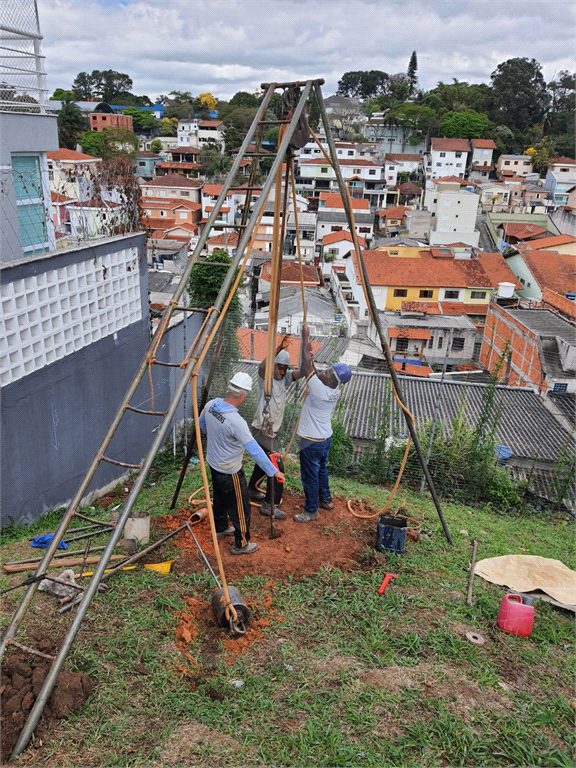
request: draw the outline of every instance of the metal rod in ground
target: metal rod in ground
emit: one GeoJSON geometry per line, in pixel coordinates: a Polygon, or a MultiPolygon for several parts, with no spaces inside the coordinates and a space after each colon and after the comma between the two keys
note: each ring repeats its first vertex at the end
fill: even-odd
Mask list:
{"type": "MultiPolygon", "coordinates": [[[[328,143],[332,162],[345,210],[350,232],[352,237],[363,277],[363,284],[366,300],[370,309],[370,313],[377,330],[381,345],[398,398],[406,406],[402,393],[398,376],[394,367],[391,351],[382,327],[371,287],[368,281],[364,262],[353,223],[352,214],[346,188],[339,164],[336,149],[320,87],[315,85],[317,101],[328,143]]],[[[448,542],[452,543],[451,535],[446,523],[436,491],[423,454],[415,427],[407,413],[403,410],[404,416],[413,441],[416,452],[424,473],[445,535],[448,542]]]]}
{"type": "MultiPolygon", "coordinates": [[[[432,449],[440,406],[441,399],[443,392],[443,388],[447,366],[447,361],[453,338],[453,328],[450,328],[449,337],[446,349],[440,383],[440,390],[436,399],[435,408],[432,422],[430,438],[426,456],[426,463],[428,467],[432,449]]],[[[424,474],[422,474],[419,494],[422,498],[426,481],[424,474]]]]}
{"type": "MultiPolygon", "coordinates": [[[[48,673],[12,753],[14,757],[22,753],[28,744],[68,653],[101,580],[112,553],[122,533],[125,524],[134,506],[154,460],[163,442],[184,391],[196,366],[201,353],[216,323],[217,317],[229,293],[253,230],[265,205],[277,170],[286,152],[310,92],[311,82],[309,80],[293,112],[291,122],[285,134],[251,217],[238,245],[237,250],[213,306],[215,311],[208,316],[203,332],[199,334],[195,342],[187,365],[175,389],[164,417],[157,431],[123,508],[119,519],[88,586],[55,660],[48,673]]],[[[97,453],[61,524],[57,534],[59,541],[99,464],[104,449],[110,443],[125,410],[124,403],[130,401],[146,370],[154,348],[153,342],[155,334],[135,378],[130,386],[104,439],[102,451],[97,453]]],[[[194,259],[206,242],[211,227],[236,173],[255,128],[254,122],[246,136],[240,151],[230,171],[203,233],[174,293],[172,301],[178,301],[187,283],[194,259]]],[[[9,638],[13,636],[37,588],[31,585],[14,615],[2,641],[1,652],[9,638]]],[[[52,558],[58,542],[55,538],[51,543],[37,571],[52,558]]],[[[273,92],[273,87],[267,93],[258,110],[257,119],[261,119],[273,92]]]]}
{"type": "Polygon", "coordinates": [[[478,547],[478,542],[474,539],[473,544],[472,560],[471,562],[469,582],[468,589],[468,593],[466,601],[466,605],[470,607],[472,604],[472,598],[473,584],[475,568],[477,547],[478,547]]]}
{"type": "Polygon", "coordinates": [[[218,588],[218,590],[222,588],[220,583],[208,560],[199,543],[188,522],[185,523],[185,524],[193,538],[198,550],[204,561],[218,588]]]}

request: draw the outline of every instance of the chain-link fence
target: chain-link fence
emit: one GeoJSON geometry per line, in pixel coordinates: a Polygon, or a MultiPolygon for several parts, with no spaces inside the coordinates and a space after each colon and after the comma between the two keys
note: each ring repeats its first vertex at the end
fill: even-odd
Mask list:
{"type": "Polygon", "coordinates": [[[41,53],[40,43],[41,39],[36,0],[3,0],[0,4],[0,110],[15,112],[44,112],[44,105],[47,97],[46,76],[44,69],[44,58],[41,53]]]}

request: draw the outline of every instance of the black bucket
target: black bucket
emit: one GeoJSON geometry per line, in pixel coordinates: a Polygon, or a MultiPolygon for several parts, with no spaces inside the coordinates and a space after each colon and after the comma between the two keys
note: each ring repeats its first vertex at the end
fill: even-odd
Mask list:
{"type": "Polygon", "coordinates": [[[386,551],[393,552],[400,554],[404,552],[407,529],[407,520],[403,518],[399,518],[386,515],[379,515],[377,526],[376,550],[380,552],[386,551]]]}
{"type": "MultiPolygon", "coordinates": [[[[238,621],[246,626],[250,617],[250,612],[239,591],[236,587],[229,585],[228,590],[229,598],[237,613],[238,617],[238,621]]],[[[224,628],[228,627],[229,623],[226,617],[226,612],[221,598],[224,594],[223,589],[220,588],[213,593],[211,604],[218,625],[224,628]]]]}

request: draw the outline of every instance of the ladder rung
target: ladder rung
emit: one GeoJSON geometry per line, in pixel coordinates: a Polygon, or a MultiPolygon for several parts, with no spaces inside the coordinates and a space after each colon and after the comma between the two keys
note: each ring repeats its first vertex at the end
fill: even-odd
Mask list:
{"type": "Polygon", "coordinates": [[[162,412],[143,410],[132,406],[126,403],[125,408],[134,412],[146,415],[159,416],[165,416],[166,412],[162,412]]]}
{"type": "MultiPolygon", "coordinates": [[[[217,223],[212,226],[213,229],[243,229],[247,226],[246,225],[238,224],[231,224],[217,223]]],[[[203,262],[199,262],[197,263],[201,263],[203,262]]]]}
{"type": "Polygon", "coordinates": [[[154,365],[158,365],[168,367],[175,367],[180,368],[180,364],[174,363],[170,363],[161,361],[154,359],[153,362],[154,365]]]}
{"type": "MultiPolygon", "coordinates": [[[[193,307],[189,307],[181,306],[178,305],[174,307],[174,311],[184,311],[204,313],[208,313],[209,310],[206,308],[193,307]]],[[[208,262],[211,263],[213,262],[208,262]]]]}
{"type": "Polygon", "coordinates": [[[250,153],[246,153],[242,156],[245,158],[253,157],[254,158],[271,158],[276,157],[277,153],[268,152],[264,153],[257,153],[254,152],[250,153]]]}
{"type": "Polygon", "coordinates": [[[102,455],[99,460],[105,461],[114,465],[120,466],[133,469],[141,469],[142,465],[140,464],[136,465],[115,460],[102,455]]]}
{"type": "Polygon", "coordinates": [[[259,122],[258,125],[273,125],[271,126],[277,125],[288,124],[292,121],[289,119],[285,120],[264,120],[259,122]]]}

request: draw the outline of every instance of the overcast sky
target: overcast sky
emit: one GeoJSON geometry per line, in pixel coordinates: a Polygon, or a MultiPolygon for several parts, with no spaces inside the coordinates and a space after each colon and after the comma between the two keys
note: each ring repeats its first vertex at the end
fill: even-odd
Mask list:
{"type": "Polygon", "coordinates": [[[57,87],[69,88],[77,72],[108,68],[126,73],[134,80],[133,92],[155,98],[172,90],[189,90],[194,95],[207,91],[224,100],[240,90],[253,91],[264,82],[324,77],[324,95],[334,94],[339,79],[345,71],[378,69],[390,74],[406,71],[411,52],[417,50],[419,85],[429,90],[440,80],[450,82],[452,78],[474,82],[487,82],[498,63],[513,57],[533,57],[541,63],[547,81],[560,70],[574,68],[575,3],[570,0],[37,0],[50,91],[57,87]]]}

